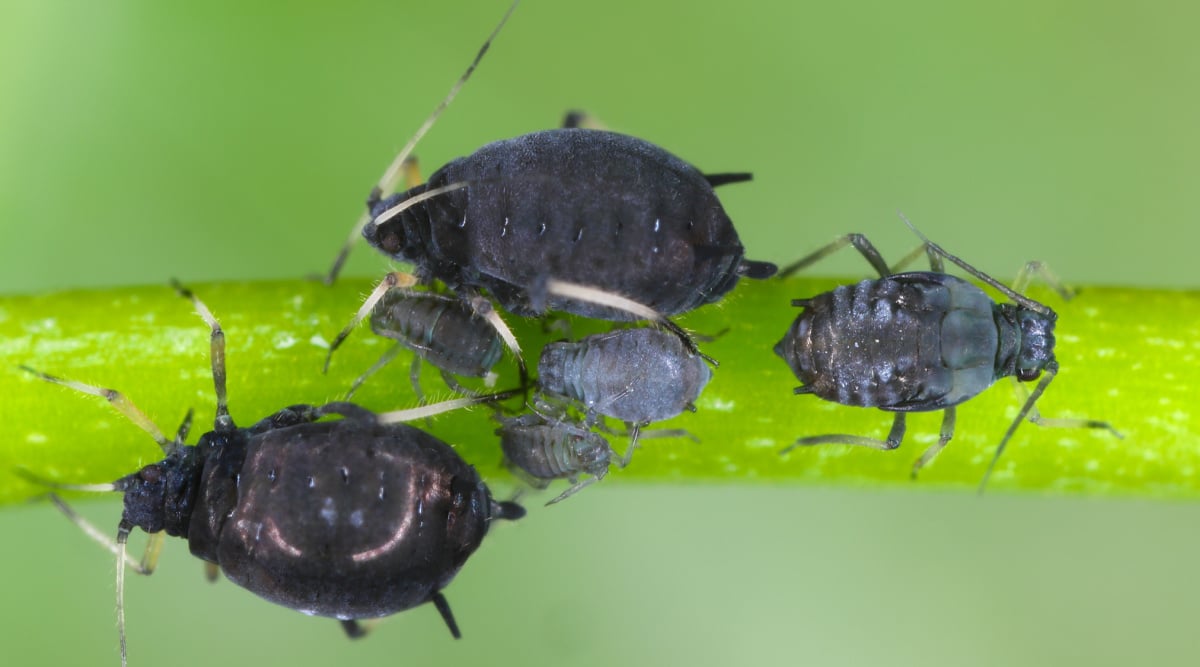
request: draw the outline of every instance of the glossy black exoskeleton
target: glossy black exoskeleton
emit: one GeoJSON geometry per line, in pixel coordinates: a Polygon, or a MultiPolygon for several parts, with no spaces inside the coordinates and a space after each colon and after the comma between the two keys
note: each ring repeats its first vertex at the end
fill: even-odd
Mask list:
{"type": "Polygon", "coordinates": [[[605,477],[611,463],[624,468],[633,449],[628,450],[625,458],[617,459],[607,440],[593,431],[584,423],[534,412],[511,418],[499,418],[502,425],[495,433],[501,437],[501,445],[506,466],[517,475],[536,488],[544,489],[555,479],[567,479],[573,485],[546,504],[553,504],[565,499],[587,486],[605,477]],[[591,476],[581,481],[579,477],[584,474],[591,476]]]}
{"type": "Polygon", "coordinates": [[[904,436],[906,412],[944,411],[940,439],[913,464],[913,477],[947,445],[954,432],[955,406],[975,396],[1002,377],[1013,376],[1025,383],[1043,376],[1003,437],[981,485],[981,490],[1013,432],[1027,416],[1036,423],[1112,429],[1107,423],[1090,420],[1044,420],[1033,407],[1059,369],[1054,354],[1056,313],[1048,307],[1020,294],[1035,271],[1066,297],[1070,294],[1037,262],[1029,262],[1011,289],[921,236],[933,271],[893,273],[871,243],[860,234],[849,234],[784,269],[780,276],[787,276],[851,243],[882,276],[809,298],[793,300],[793,304],[804,309],[774,349],[802,383],[795,393],[808,393],[845,405],[877,408],[896,413],[886,441],[839,433],[800,438],[784,452],[799,446],[827,443],[859,445],[886,450],[898,448],[904,436]],[[972,283],[943,272],[943,257],[1000,291],[1014,303],[997,303],[972,283]]]}
{"type": "MultiPolygon", "coordinates": [[[[455,637],[460,633],[442,592],[480,543],[493,519],[517,519],[525,514],[519,504],[495,501],[479,475],[449,445],[419,429],[398,423],[350,403],[289,406],[249,427],[237,428],[229,414],[225,392],[224,333],[209,311],[194,295],[180,287],[181,294],[190,298],[212,330],[212,368],[218,406],[213,430],[203,435],[195,446],[183,445],[186,428],[173,440],[167,440],[148,418],[118,392],[38,374],[44,379],[104,398],[157,440],[166,458],[108,485],[52,485],[62,488],[117,491],[124,494],[124,510],[115,543],[107,545],[118,554],[118,612],[124,665],[123,579],[126,543],[132,529],[187,538],[192,554],[219,567],[231,581],[268,600],[305,613],[339,619],[350,637],[364,634],[356,620],[385,616],[432,601],[455,637]],[[316,422],[329,414],[343,417],[337,421],[316,422]]],[[[152,557],[142,572],[154,569],[152,557]]]]}

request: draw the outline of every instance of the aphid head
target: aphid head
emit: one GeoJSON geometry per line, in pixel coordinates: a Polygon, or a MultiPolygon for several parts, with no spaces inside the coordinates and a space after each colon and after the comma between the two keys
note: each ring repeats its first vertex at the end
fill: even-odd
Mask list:
{"type": "Polygon", "coordinates": [[[362,230],[363,236],[371,246],[398,260],[411,261],[415,259],[412,255],[411,240],[407,236],[405,221],[409,218],[406,208],[393,214],[388,213],[400,205],[405,199],[407,193],[400,193],[372,203],[370,214],[372,219],[362,230]]]}
{"type": "Polygon", "coordinates": [[[1016,318],[1021,334],[1021,341],[1016,360],[1015,373],[1019,381],[1028,382],[1037,379],[1045,368],[1055,360],[1054,353],[1055,339],[1053,334],[1056,318],[1053,313],[1046,315],[1019,306],[1016,311],[1016,318]]]}
{"type": "Polygon", "coordinates": [[[149,534],[165,530],[168,535],[186,537],[199,486],[202,463],[195,447],[178,447],[162,461],[148,465],[138,471],[116,481],[113,485],[114,489],[124,493],[124,503],[123,522],[141,528],[149,534]]]}
{"type": "Polygon", "coordinates": [[[603,437],[588,429],[581,429],[569,434],[567,444],[570,450],[571,458],[576,461],[580,470],[585,471],[597,477],[603,477],[607,472],[610,463],[611,449],[608,443],[603,437]]]}

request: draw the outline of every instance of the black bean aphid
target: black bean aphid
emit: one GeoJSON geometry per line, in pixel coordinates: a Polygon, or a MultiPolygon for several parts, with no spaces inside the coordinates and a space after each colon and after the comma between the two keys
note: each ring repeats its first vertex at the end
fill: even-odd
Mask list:
{"type": "Polygon", "coordinates": [[[502,425],[495,433],[501,437],[501,445],[506,466],[513,472],[535,488],[544,489],[555,479],[567,479],[573,486],[545,504],[549,505],[562,501],[587,486],[604,478],[613,463],[622,468],[627,465],[634,448],[628,449],[625,457],[618,459],[605,438],[591,430],[586,424],[564,417],[551,417],[537,411],[513,418],[497,417],[502,425]],[[579,477],[584,474],[591,476],[581,481],[579,477]]]}
{"type": "Polygon", "coordinates": [[[420,363],[423,359],[439,369],[446,384],[461,394],[473,393],[455,380],[453,376],[482,377],[490,387],[495,378],[492,368],[500,361],[504,343],[490,323],[460,299],[432,292],[416,292],[401,288],[393,288],[373,307],[369,322],[374,333],[395,340],[396,344],[369,370],[354,382],[350,395],[372,374],[391,361],[402,348],[415,352],[409,379],[418,398],[423,397],[419,382],[420,363]]]}
{"type": "MultiPolygon", "coordinates": [[[[179,287],[211,328],[212,368],[217,404],[214,428],[194,446],[183,445],[187,421],[175,440],[167,440],[149,419],[121,393],[36,373],[43,379],[102,397],[161,444],[166,458],[108,485],[49,485],[61,488],[123,492],[124,508],[115,543],[104,541],[117,555],[117,600],[122,664],[126,663],[123,592],[127,539],[135,526],[152,534],[152,547],[164,534],[187,538],[192,554],[221,568],[231,581],[270,601],[310,614],[337,618],[351,638],[364,634],[357,620],[385,616],[432,601],[455,637],[460,633],[442,592],[480,543],[493,519],[517,519],[525,514],[521,505],[494,500],[478,474],[447,444],[419,429],[393,421],[425,415],[429,410],[378,415],[348,402],[289,406],[249,427],[237,428],[229,414],[226,397],[224,333],[211,313],[194,295],[179,287]],[[327,415],[340,415],[339,421],[316,422],[327,415]]],[[[150,573],[158,552],[148,547],[147,564],[137,571],[150,573]]],[[[67,514],[94,536],[103,535],[66,510],[67,514]]]]}
{"type": "Polygon", "coordinates": [[[602,319],[627,320],[638,318],[624,310],[557,296],[546,288],[550,280],[581,284],[629,298],[669,317],[721,299],[741,277],[766,278],[776,272],[774,264],[747,260],[735,230],[715,194],[709,178],[689,164],[647,141],[611,132],[570,128],[544,131],[492,143],[435,171],[427,183],[390,197],[371,201],[372,221],[362,230],[369,243],[393,258],[414,264],[419,280],[439,279],[455,290],[486,289],[504,309],[522,316],[537,316],[551,309],[602,319]],[[441,190],[438,196],[416,201],[419,196],[441,190]]]}
{"type": "Polygon", "coordinates": [[[788,448],[826,443],[859,445],[886,450],[898,448],[904,436],[906,412],[944,410],[940,439],[913,464],[913,476],[942,450],[954,434],[955,406],[977,395],[1001,377],[1012,376],[1025,383],[1043,376],[1004,435],[980,486],[981,492],[1009,439],[1026,416],[1036,423],[1108,429],[1116,433],[1108,423],[1090,420],[1046,420],[1033,407],[1057,372],[1053,331],[1057,316],[1052,309],[1021,294],[1035,271],[1066,297],[1066,290],[1038,263],[1029,262],[1010,289],[927,239],[905,219],[905,223],[921,238],[933,271],[892,273],[874,246],[860,234],[848,234],[781,271],[785,277],[851,243],[882,276],[792,303],[804,309],[774,349],[803,384],[794,390],[846,405],[877,408],[896,413],[887,440],[844,434],[827,434],[801,438],[788,448]],[[943,257],[1000,291],[1014,303],[997,303],[975,285],[943,272],[943,257]]]}
{"type": "MultiPolygon", "coordinates": [[[[411,264],[420,283],[439,280],[474,305],[484,289],[508,312],[531,317],[552,310],[617,321],[644,319],[644,315],[621,306],[628,299],[652,311],[656,321],[720,300],[744,276],[763,280],[776,272],[774,263],[747,260],[737,234],[712,188],[749,179],[749,174],[706,174],[650,142],[611,132],[573,127],[537,132],[493,143],[437,169],[425,184],[413,183],[410,152],[477,65],[491,38],[442,104],[400,152],[368,198],[369,215],[356,226],[369,243],[392,258],[411,264]],[[555,283],[583,285],[616,298],[599,302],[574,298],[552,288],[555,283]],[[400,184],[402,171],[410,177],[407,191],[384,197],[400,184]]],[[[491,320],[520,361],[519,346],[497,316],[491,320]]],[[[383,291],[377,288],[360,311],[360,319],[383,291]]],[[[332,281],[348,250],[348,241],[329,276],[332,281]]],[[[571,113],[566,125],[579,125],[579,114],[571,113]]]]}

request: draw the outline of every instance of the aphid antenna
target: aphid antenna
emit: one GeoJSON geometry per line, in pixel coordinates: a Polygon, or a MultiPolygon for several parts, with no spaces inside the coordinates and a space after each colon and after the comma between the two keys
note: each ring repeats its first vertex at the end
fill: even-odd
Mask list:
{"type": "Polygon", "coordinates": [[[225,336],[221,326],[205,303],[177,279],[173,278],[168,282],[180,296],[191,301],[197,313],[210,328],[210,353],[212,374],[217,403],[213,429],[218,432],[227,432],[237,429],[228,411],[225,336]]]}
{"type": "Polygon", "coordinates": [[[973,276],[986,283],[999,291],[1012,301],[1022,306],[1056,320],[1056,313],[1049,307],[1017,292],[956,256],[950,253],[924,235],[901,211],[897,210],[897,214],[902,220],[927,246],[930,250],[952,262],[973,276]]]}
{"type": "MultiPolygon", "coordinates": [[[[379,193],[394,190],[406,161],[416,146],[454,99],[473,73],[497,36],[521,1],[515,0],[485,41],[468,67],[451,88],[446,96],[404,146],[383,174],[375,187],[374,192],[379,193]]],[[[360,215],[346,241],[336,258],[325,280],[325,284],[332,284],[336,279],[349,254],[350,250],[371,217],[369,211],[360,215]]]]}
{"type": "Polygon", "coordinates": [[[333,354],[350,334],[367,316],[390,289],[413,287],[417,282],[416,277],[410,274],[398,272],[390,272],[383,278],[367,297],[348,325],[338,334],[330,345],[323,367],[322,372],[327,373],[333,354]]]}
{"type": "MultiPolygon", "coordinates": [[[[150,533],[143,557],[140,561],[130,556],[127,551],[127,541],[133,526],[123,519],[119,526],[116,541],[78,513],[57,494],[51,492],[46,495],[56,507],[62,513],[91,539],[117,557],[116,578],[116,601],[121,661],[122,667],[127,667],[127,655],[123,596],[124,586],[124,574],[127,567],[142,575],[149,575],[154,571],[162,547],[164,532],[150,533]]],[[[23,468],[14,468],[15,474],[33,483],[55,489],[94,492],[122,491],[116,483],[98,484],[68,484],[55,482],[38,477],[23,468]]]]}

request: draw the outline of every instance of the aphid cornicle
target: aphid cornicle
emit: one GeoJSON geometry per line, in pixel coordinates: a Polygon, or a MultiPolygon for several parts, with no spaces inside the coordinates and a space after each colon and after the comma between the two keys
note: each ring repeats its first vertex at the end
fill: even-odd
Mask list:
{"type": "Polygon", "coordinates": [[[848,234],[784,269],[780,275],[785,277],[851,243],[880,274],[880,278],[842,287],[810,298],[793,300],[793,305],[804,309],[774,349],[803,384],[795,390],[845,405],[876,408],[896,413],[886,440],[846,434],[827,434],[801,438],[783,451],[814,444],[852,444],[887,450],[898,448],[904,437],[906,412],[944,411],[940,439],[913,464],[913,476],[945,447],[954,433],[955,406],[975,396],[1002,377],[1013,376],[1025,383],[1043,376],[1004,435],[981,483],[981,491],[1014,430],[1027,416],[1036,423],[1108,429],[1116,433],[1108,423],[1092,420],[1048,420],[1039,416],[1033,406],[1058,371],[1053,332],[1057,316],[1051,308],[1020,294],[1035,271],[1067,297],[1067,293],[1039,263],[1029,262],[1011,289],[928,240],[905,219],[905,223],[921,238],[933,270],[893,274],[872,244],[860,234],[848,234]],[[943,272],[943,257],[1000,291],[1014,303],[997,303],[972,283],[943,272]]]}
{"type": "Polygon", "coordinates": [[[351,638],[364,634],[356,620],[390,615],[432,601],[455,637],[460,633],[442,592],[480,543],[493,519],[519,519],[525,511],[516,503],[495,501],[479,475],[448,444],[416,428],[394,421],[422,416],[429,411],[377,414],[348,402],[289,406],[249,427],[238,428],[230,416],[226,402],[224,334],[214,317],[197,297],[179,286],[211,328],[212,368],[217,405],[214,427],[193,446],[183,445],[186,428],[173,440],[167,440],[148,418],[120,393],[37,373],[41,378],[104,398],[162,445],[166,458],[107,485],[49,485],[57,488],[118,491],[124,494],[124,510],[115,543],[106,543],[118,555],[118,603],[122,664],[126,662],[123,604],[123,579],[126,543],[132,529],[187,538],[192,555],[218,566],[231,581],[268,600],[304,613],[337,618],[351,638]],[[338,421],[316,421],[330,414],[342,416],[338,421]]]}

